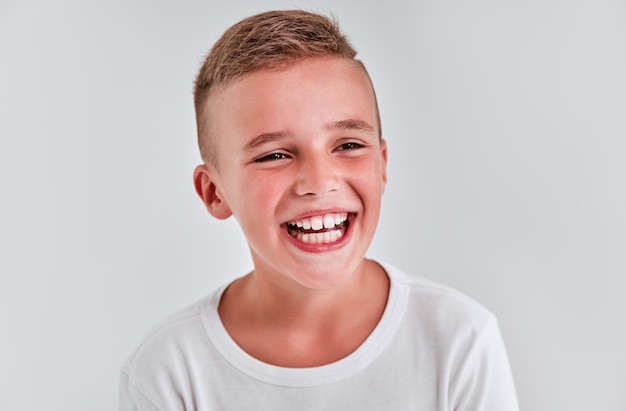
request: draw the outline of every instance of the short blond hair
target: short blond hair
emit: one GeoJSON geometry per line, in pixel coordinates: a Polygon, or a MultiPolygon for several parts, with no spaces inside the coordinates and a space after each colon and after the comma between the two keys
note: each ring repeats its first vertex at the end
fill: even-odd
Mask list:
{"type": "Polygon", "coordinates": [[[217,165],[216,148],[210,130],[211,126],[204,111],[212,90],[225,85],[249,73],[261,70],[279,70],[306,58],[321,57],[340,57],[354,60],[367,72],[361,62],[355,58],[356,52],[345,35],[341,31],[336,20],[319,14],[301,10],[267,11],[244,19],[229,28],[216,42],[205,59],[195,79],[194,98],[199,148],[203,161],[217,165]]]}

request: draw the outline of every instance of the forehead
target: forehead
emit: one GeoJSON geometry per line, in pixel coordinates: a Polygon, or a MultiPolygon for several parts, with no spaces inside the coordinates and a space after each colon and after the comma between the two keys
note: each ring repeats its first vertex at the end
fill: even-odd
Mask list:
{"type": "Polygon", "coordinates": [[[267,132],[264,128],[316,127],[316,120],[319,124],[354,119],[369,122],[374,128],[378,129],[375,98],[371,82],[363,66],[357,61],[344,58],[327,57],[302,60],[279,70],[261,70],[246,75],[214,90],[207,104],[207,114],[219,139],[235,130],[253,133],[267,132]]]}

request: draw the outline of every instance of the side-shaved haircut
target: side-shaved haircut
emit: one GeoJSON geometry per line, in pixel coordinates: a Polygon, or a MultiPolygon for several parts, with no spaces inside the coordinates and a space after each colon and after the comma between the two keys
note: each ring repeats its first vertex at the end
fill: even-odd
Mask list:
{"type": "MultiPolygon", "coordinates": [[[[261,70],[280,70],[306,58],[323,57],[339,57],[353,60],[367,73],[362,63],[355,58],[356,52],[345,35],[341,31],[336,21],[320,14],[299,10],[285,10],[264,12],[247,18],[230,27],[216,42],[205,59],[195,79],[194,98],[198,137],[198,143],[203,161],[217,166],[216,137],[206,111],[206,106],[212,92],[247,74],[261,70]]],[[[378,123],[380,131],[380,117],[378,123]]]]}

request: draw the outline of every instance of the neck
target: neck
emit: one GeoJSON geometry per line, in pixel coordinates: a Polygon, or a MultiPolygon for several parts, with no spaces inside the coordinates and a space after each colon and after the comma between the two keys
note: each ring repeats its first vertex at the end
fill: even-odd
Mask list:
{"type": "Polygon", "coordinates": [[[245,351],[259,359],[278,365],[295,366],[316,365],[338,359],[350,353],[364,341],[379,321],[387,301],[389,282],[383,269],[376,263],[366,260],[357,271],[339,286],[328,289],[312,289],[296,284],[269,281],[260,273],[256,271],[234,282],[225,292],[219,307],[220,316],[229,334],[245,351]],[[312,351],[320,356],[310,357],[312,351]],[[263,346],[259,341],[263,341],[267,346],[263,346]]]}

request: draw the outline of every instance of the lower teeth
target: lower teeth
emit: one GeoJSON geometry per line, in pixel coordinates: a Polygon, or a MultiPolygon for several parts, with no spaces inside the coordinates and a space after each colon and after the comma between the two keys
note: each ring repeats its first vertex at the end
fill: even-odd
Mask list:
{"type": "Polygon", "coordinates": [[[335,230],[327,231],[320,233],[303,233],[296,230],[291,230],[290,233],[293,236],[304,243],[311,244],[325,244],[335,242],[343,236],[343,230],[335,230]]]}

